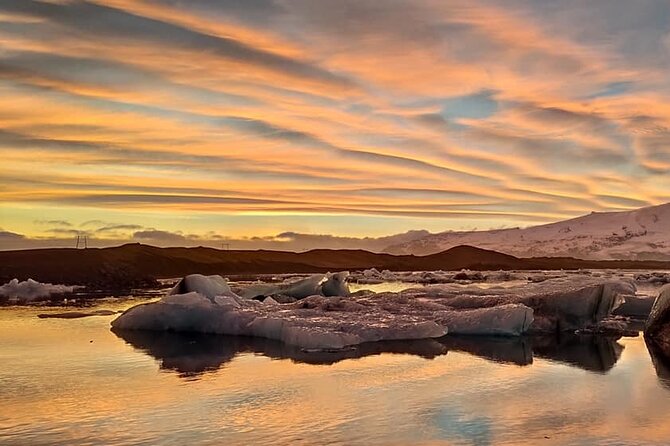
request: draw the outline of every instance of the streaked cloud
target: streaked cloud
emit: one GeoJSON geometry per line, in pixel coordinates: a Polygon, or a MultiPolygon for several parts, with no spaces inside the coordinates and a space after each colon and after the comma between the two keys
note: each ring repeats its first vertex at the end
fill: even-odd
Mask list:
{"type": "Polygon", "coordinates": [[[295,234],[295,247],[311,242],[337,246],[336,240],[401,233],[418,228],[437,230],[517,226],[547,222],[595,211],[618,210],[670,200],[670,49],[670,5],[661,0],[632,2],[556,0],[466,1],[361,1],[255,0],[251,1],[101,0],[7,0],[0,3],[0,199],[1,250],[9,239],[48,240],[80,232],[104,240],[138,240],[179,243],[201,240],[270,238],[263,243],[287,243],[276,234],[295,234]]]}

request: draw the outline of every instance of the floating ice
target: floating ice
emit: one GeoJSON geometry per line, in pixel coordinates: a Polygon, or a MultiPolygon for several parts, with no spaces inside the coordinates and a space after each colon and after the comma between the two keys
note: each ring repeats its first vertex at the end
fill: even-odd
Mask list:
{"type": "Polygon", "coordinates": [[[332,274],[330,273],[326,275],[326,280],[321,286],[321,294],[325,296],[347,296],[351,293],[347,285],[346,280],[349,275],[348,270],[343,272],[334,273],[332,274]]]}
{"type": "Polygon", "coordinates": [[[664,316],[668,316],[667,313],[670,308],[670,285],[664,285],[659,292],[658,296],[655,300],[650,314],[647,323],[647,327],[652,327],[662,322],[663,322],[664,316]]]}
{"type": "MultiPolygon", "coordinates": [[[[635,288],[631,282],[598,280],[591,277],[579,276],[550,279],[537,283],[487,289],[472,285],[444,284],[406,290],[399,293],[381,293],[361,292],[345,297],[310,296],[296,302],[282,304],[269,296],[260,301],[233,296],[217,296],[211,299],[195,292],[167,296],[160,301],[131,308],[111,323],[117,329],[190,331],[262,337],[309,349],[333,349],[373,341],[429,338],[440,337],[448,332],[453,334],[517,336],[527,332],[545,332],[568,331],[592,326],[606,318],[635,288]]],[[[272,294],[281,295],[290,292],[300,295],[312,289],[323,291],[323,277],[314,276],[299,282],[272,286],[272,294]]],[[[239,293],[246,297],[247,289],[239,293]]]]}
{"type": "Polygon", "coordinates": [[[321,284],[327,276],[323,274],[316,274],[307,278],[296,281],[279,284],[261,284],[248,287],[240,291],[240,296],[250,299],[275,295],[283,295],[292,297],[297,299],[301,299],[313,295],[319,294],[319,289],[321,284]]]}
{"type": "Polygon", "coordinates": [[[63,285],[47,283],[41,283],[31,279],[21,282],[17,279],[13,279],[5,285],[0,286],[0,295],[8,298],[12,300],[25,301],[31,301],[42,298],[47,298],[53,295],[68,293],[74,292],[75,287],[63,285]]]}
{"type": "Polygon", "coordinates": [[[661,289],[653,304],[652,309],[646,323],[645,330],[645,335],[655,341],[663,350],[666,354],[670,353],[670,284],[666,284],[661,289]]]}
{"type": "Polygon", "coordinates": [[[381,273],[375,268],[369,268],[371,269],[367,269],[362,272],[363,277],[374,279],[381,279],[381,273]]]}
{"type": "Polygon", "coordinates": [[[218,275],[205,276],[200,274],[191,274],[181,279],[177,284],[169,293],[174,295],[179,294],[184,294],[192,292],[196,292],[212,300],[216,296],[236,296],[231,290],[226,279],[218,275]]]}
{"type": "Polygon", "coordinates": [[[271,304],[266,305],[254,300],[236,299],[228,296],[223,299],[217,298],[213,301],[197,293],[193,292],[183,295],[170,295],[158,302],[139,305],[128,310],[111,323],[113,328],[123,330],[134,329],[166,331],[186,331],[262,337],[309,349],[336,349],[371,341],[417,339],[440,337],[447,333],[447,329],[430,318],[413,312],[392,313],[377,306],[361,304],[348,298],[329,298],[321,296],[312,296],[292,304],[277,305],[271,304]]]}
{"type": "Polygon", "coordinates": [[[240,296],[249,299],[257,299],[272,296],[287,296],[296,299],[302,299],[306,297],[314,295],[333,296],[348,296],[350,292],[346,282],[350,272],[344,271],[343,272],[323,274],[316,274],[301,280],[287,282],[280,284],[259,284],[250,286],[239,291],[240,296]]]}
{"type": "Polygon", "coordinates": [[[484,335],[517,336],[526,332],[529,328],[534,318],[532,309],[522,304],[509,304],[494,307],[460,311],[455,311],[448,313],[440,319],[440,322],[446,325],[450,333],[454,334],[475,335],[484,335]]]}
{"type": "Polygon", "coordinates": [[[623,280],[601,280],[582,276],[547,279],[542,281],[507,287],[488,288],[471,285],[466,287],[455,284],[432,285],[405,291],[407,295],[432,297],[456,309],[468,309],[494,307],[507,304],[522,304],[534,310],[534,320],[529,331],[540,332],[570,331],[589,326],[602,320],[623,303],[626,296],[635,294],[635,286],[632,282],[623,280]]]}

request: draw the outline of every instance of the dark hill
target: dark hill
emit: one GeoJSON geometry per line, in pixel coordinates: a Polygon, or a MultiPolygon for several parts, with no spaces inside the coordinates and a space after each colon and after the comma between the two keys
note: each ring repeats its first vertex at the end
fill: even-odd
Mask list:
{"type": "Polygon", "coordinates": [[[646,261],[588,261],[569,258],[539,258],[521,259],[513,256],[469,246],[459,246],[440,253],[424,256],[380,254],[361,250],[336,250],[318,249],[300,253],[280,251],[229,251],[203,247],[193,248],[161,248],[138,244],[130,244],[112,248],[68,249],[40,249],[34,250],[0,251],[0,284],[14,278],[22,280],[29,278],[44,282],[87,285],[103,287],[140,287],[148,284],[159,278],[177,277],[192,273],[235,275],[281,273],[304,273],[373,268],[399,271],[472,269],[476,270],[613,268],[642,269],[670,269],[670,262],[646,261]]]}

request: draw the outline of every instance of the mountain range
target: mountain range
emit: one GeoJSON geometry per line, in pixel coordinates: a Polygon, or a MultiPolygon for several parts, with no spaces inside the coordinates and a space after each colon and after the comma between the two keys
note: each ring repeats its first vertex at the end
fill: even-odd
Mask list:
{"type": "Polygon", "coordinates": [[[426,255],[440,252],[459,245],[471,245],[520,257],[571,257],[596,260],[612,259],[631,260],[670,260],[670,203],[621,212],[593,212],[587,215],[559,222],[525,228],[516,228],[481,231],[449,231],[423,236],[409,241],[391,245],[384,249],[384,252],[399,255],[405,254],[426,255]]]}

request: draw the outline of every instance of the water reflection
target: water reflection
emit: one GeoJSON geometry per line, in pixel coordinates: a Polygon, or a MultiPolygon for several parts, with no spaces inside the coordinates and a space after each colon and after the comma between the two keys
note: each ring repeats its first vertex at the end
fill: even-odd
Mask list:
{"type": "Polygon", "coordinates": [[[562,333],[557,336],[548,338],[544,337],[533,337],[533,351],[536,356],[547,359],[578,367],[587,371],[603,373],[612,369],[621,356],[624,346],[617,342],[617,338],[589,335],[581,335],[562,333]]]}
{"type": "Polygon", "coordinates": [[[115,330],[115,334],[133,347],[151,356],[160,362],[161,369],[174,371],[183,378],[193,378],[210,371],[216,371],[241,353],[253,353],[275,359],[289,359],[294,362],[318,365],[330,365],[343,360],[358,358],[386,353],[412,355],[430,359],[445,355],[450,351],[464,352],[490,361],[524,366],[532,364],[534,356],[551,360],[593,372],[604,373],[611,369],[620,357],[624,347],[614,338],[595,336],[564,335],[553,337],[527,337],[507,338],[503,337],[447,336],[437,339],[367,343],[340,350],[312,352],[271,340],[261,338],[183,333],[115,330]]]}
{"type": "Polygon", "coordinates": [[[499,337],[477,336],[460,336],[450,335],[439,339],[440,343],[445,346],[447,350],[463,352],[485,359],[500,363],[514,364],[522,366],[533,364],[533,356],[530,338],[524,337],[499,337]]]}
{"type": "Polygon", "coordinates": [[[263,355],[275,359],[289,359],[294,362],[318,365],[330,365],[343,360],[387,353],[408,354],[430,359],[447,353],[446,347],[441,343],[431,339],[411,341],[396,341],[368,343],[341,350],[310,352],[280,342],[261,338],[190,333],[113,330],[115,334],[135,348],[148,354],[161,362],[161,368],[177,372],[182,377],[192,377],[210,371],[216,370],[242,353],[251,353],[263,355]]]}
{"type": "Polygon", "coordinates": [[[645,337],[645,342],[651,358],[653,366],[656,372],[656,374],[661,385],[670,390],[670,351],[657,343],[652,339],[645,337]]]}

